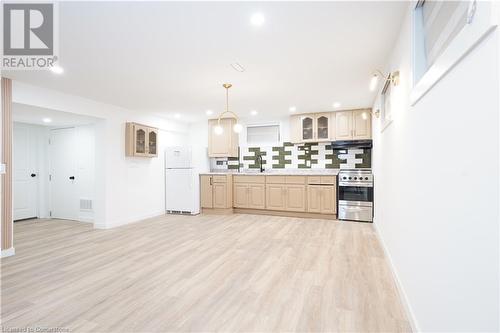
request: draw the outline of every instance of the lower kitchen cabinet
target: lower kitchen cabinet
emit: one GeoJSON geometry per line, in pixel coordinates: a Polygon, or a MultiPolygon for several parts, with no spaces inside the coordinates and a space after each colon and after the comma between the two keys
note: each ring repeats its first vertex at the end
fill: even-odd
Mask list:
{"type": "Polygon", "coordinates": [[[329,214],[336,214],[336,186],[314,185],[308,185],[307,192],[308,212],[314,213],[329,214]]]}
{"type": "Polygon", "coordinates": [[[219,175],[201,175],[201,208],[227,208],[277,211],[285,213],[289,212],[294,214],[301,213],[313,213],[327,215],[336,215],[336,176],[325,175],[311,176],[283,175],[219,175]]]}
{"type": "Polygon", "coordinates": [[[305,185],[286,185],[285,191],[286,203],[286,211],[306,212],[306,189],[305,185]]]}
{"type": "Polygon", "coordinates": [[[266,209],[271,210],[289,211],[298,212],[306,212],[306,189],[305,185],[291,184],[266,184],[266,209]]]}
{"type": "Polygon", "coordinates": [[[266,184],[266,209],[271,210],[286,210],[286,206],[285,191],[286,185],[278,184],[266,184]]]}
{"type": "Polygon", "coordinates": [[[232,207],[232,175],[200,175],[201,199],[201,208],[215,208],[226,209],[232,207]]]}
{"type": "Polygon", "coordinates": [[[234,192],[233,206],[236,208],[263,209],[265,209],[265,184],[254,184],[234,183],[234,192]]]}

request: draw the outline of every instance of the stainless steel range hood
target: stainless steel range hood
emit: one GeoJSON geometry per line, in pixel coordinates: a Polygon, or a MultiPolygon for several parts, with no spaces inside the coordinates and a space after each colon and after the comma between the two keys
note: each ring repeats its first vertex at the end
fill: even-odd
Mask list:
{"type": "Polygon", "coordinates": [[[359,148],[372,148],[372,140],[346,140],[344,141],[336,141],[332,142],[332,145],[333,149],[338,149],[359,148]]]}

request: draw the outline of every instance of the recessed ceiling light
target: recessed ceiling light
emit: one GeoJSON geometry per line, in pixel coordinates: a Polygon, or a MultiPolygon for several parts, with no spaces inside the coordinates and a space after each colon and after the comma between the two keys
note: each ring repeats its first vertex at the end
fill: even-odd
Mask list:
{"type": "Polygon", "coordinates": [[[296,112],[297,108],[295,106],[291,106],[290,108],[289,106],[289,111],[293,113],[294,112],[296,112]]]}
{"type": "Polygon", "coordinates": [[[333,105],[334,108],[339,108],[341,105],[341,103],[339,102],[334,102],[333,105]]]}
{"type": "Polygon", "coordinates": [[[259,113],[255,110],[251,110],[250,113],[253,117],[254,116],[258,114],[259,113]]]}
{"type": "Polygon", "coordinates": [[[206,110],[205,114],[206,112],[206,115],[212,115],[213,113],[213,111],[211,110],[206,110]]]}
{"type": "Polygon", "coordinates": [[[52,119],[48,118],[44,118],[41,120],[45,123],[51,123],[52,121],[52,119]]]}
{"type": "Polygon", "coordinates": [[[177,113],[173,115],[175,116],[174,117],[177,119],[178,119],[182,116],[178,113],[177,113]]]}
{"type": "Polygon", "coordinates": [[[53,73],[58,74],[62,74],[64,71],[64,69],[58,65],[53,65],[50,69],[53,73]]]}
{"type": "Polygon", "coordinates": [[[252,24],[252,25],[257,26],[261,26],[264,24],[265,20],[265,18],[263,14],[259,13],[255,13],[251,16],[250,20],[252,24]]]}

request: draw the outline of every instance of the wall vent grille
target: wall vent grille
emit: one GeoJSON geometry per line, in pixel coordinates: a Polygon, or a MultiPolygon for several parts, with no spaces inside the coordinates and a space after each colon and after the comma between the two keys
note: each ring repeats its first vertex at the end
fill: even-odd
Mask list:
{"type": "Polygon", "coordinates": [[[87,211],[91,211],[93,208],[93,204],[91,199],[80,199],[80,210],[87,211]]]}

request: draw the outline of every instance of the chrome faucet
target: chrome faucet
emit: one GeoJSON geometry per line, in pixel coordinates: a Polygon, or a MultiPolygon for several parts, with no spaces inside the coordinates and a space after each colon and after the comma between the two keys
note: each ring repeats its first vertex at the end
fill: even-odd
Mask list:
{"type": "Polygon", "coordinates": [[[256,158],[259,162],[260,167],[260,171],[261,173],[264,172],[263,163],[263,159],[261,154],[257,155],[256,154],[256,158]]]}

